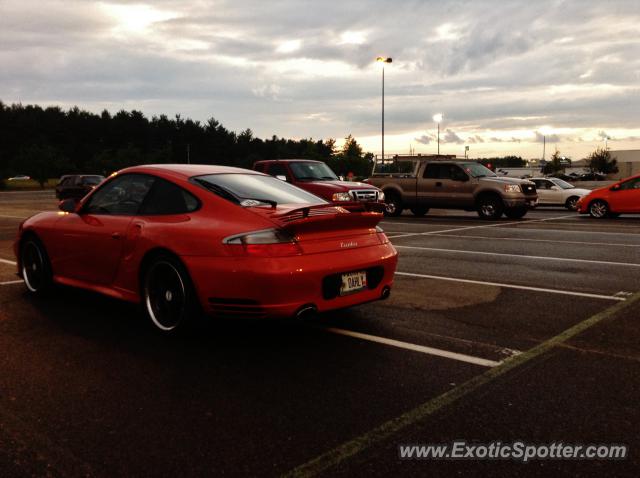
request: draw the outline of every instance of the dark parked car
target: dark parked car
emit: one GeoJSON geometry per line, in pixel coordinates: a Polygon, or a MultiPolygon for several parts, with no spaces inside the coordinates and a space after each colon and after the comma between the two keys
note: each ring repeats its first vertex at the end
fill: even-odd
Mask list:
{"type": "Polygon", "coordinates": [[[60,180],[56,188],[56,197],[61,200],[70,198],[79,199],[83,197],[104,180],[104,176],[98,175],[65,175],[60,178],[60,180]]]}

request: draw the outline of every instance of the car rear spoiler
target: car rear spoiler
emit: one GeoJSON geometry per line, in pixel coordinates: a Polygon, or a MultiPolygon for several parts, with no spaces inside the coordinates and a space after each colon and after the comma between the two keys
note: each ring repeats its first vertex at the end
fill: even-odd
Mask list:
{"type": "Polygon", "coordinates": [[[271,218],[283,228],[295,233],[322,232],[327,232],[333,230],[362,229],[375,228],[378,223],[382,220],[384,214],[377,212],[349,212],[339,207],[324,205],[299,208],[289,211],[281,216],[276,216],[271,218]]]}

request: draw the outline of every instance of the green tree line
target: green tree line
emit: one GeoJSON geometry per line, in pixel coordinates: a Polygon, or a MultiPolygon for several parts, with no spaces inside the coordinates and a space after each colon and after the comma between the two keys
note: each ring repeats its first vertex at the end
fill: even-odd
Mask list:
{"type": "Polygon", "coordinates": [[[371,170],[373,155],[364,151],[350,134],[341,149],[336,151],[336,139],[319,140],[307,139],[293,140],[273,136],[269,139],[256,138],[250,128],[238,133],[229,130],[213,117],[203,122],[185,119],[178,115],[173,118],[161,115],[148,118],[139,111],[119,111],[113,114],[105,110],[99,115],[74,107],[66,111],[56,106],[43,108],[37,105],[7,104],[0,102],[0,179],[19,174],[26,174],[43,183],[49,178],[71,173],[85,173],[106,174],[131,165],[158,163],[183,163],[216,164],[250,168],[258,160],[299,158],[320,160],[328,163],[337,174],[345,175],[351,171],[357,176],[368,176],[371,170]]]}

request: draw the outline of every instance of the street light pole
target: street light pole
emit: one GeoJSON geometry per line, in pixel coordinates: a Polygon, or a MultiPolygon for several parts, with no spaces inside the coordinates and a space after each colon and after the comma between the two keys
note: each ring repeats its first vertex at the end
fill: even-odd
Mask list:
{"type": "Polygon", "coordinates": [[[437,154],[440,155],[439,143],[440,123],[441,122],[443,118],[443,114],[442,113],[438,113],[434,115],[433,114],[433,119],[437,124],[437,154]]]}
{"type": "Polygon", "coordinates": [[[387,57],[377,57],[376,62],[382,64],[382,92],[381,99],[382,97],[381,118],[381,135],[382,150],[381,152],[382,160],[384,163],[384,86],[385,82],[384,73],[384,67],[385,63],[391,63],[393,58],[387,57]]]}

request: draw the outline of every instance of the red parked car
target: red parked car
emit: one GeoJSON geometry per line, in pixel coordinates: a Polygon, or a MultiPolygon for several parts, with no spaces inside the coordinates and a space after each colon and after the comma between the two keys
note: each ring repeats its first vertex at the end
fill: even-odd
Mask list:
{"type": "Polygon", "coordinates": [[[624,179],[612,185],[594,190],[590,193],[579,200],[578,205],[578,209],[581,214],[585,214],[589,213],[593,218],[617,217],[621,214],[630,213],[640,213],[640,174],[632,177],[624,179]]]}
{"type": "Polygon", "coordinates": [[[295,185],[320,197],[331,203],[352,211],[358,211],[369,210],[383,212],[386,206],[384,202],[384,193],[378,188],[366,183],[346,181],[341,180],[325,162],[311,160],[289,159],[287,160],[271,160],[259,161],[254,164],[254,169],[295,185]]]}
{"type": "Polygon", "coordinates": [[[55,283],[88,289],[124,300],[141,303],[152,322],[160,331],[171,332],[182,328],[202,311],[220,316],[282,317],[343,308],[389,296],[397,261],[397,253],[377,224],[383,215],[371,212],[350,213],[296,187],[265,174],[236,168],[199,165],[149,165],[129,168],[114,174],[79,202],[69,198],[60,203],[60,212],[41,212],[21,223],[14,247],[19,271],[29,291],[42,294],[55,283]]]}

